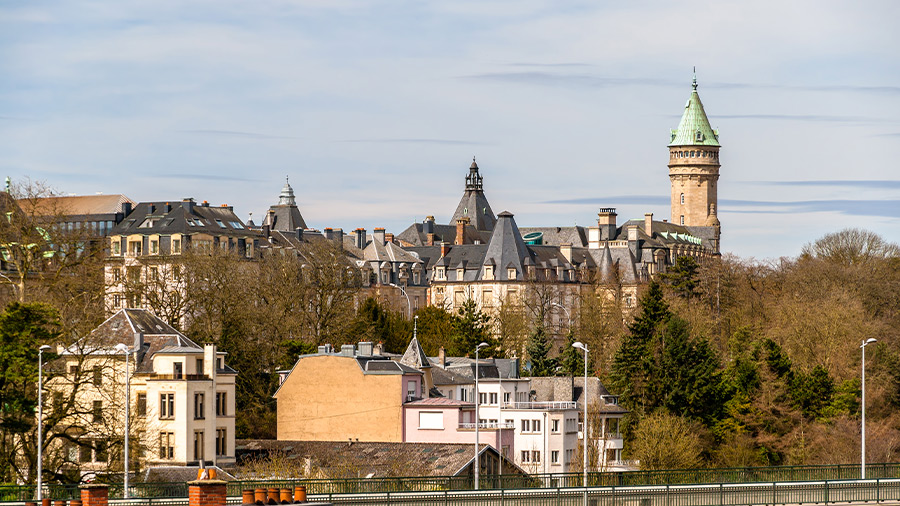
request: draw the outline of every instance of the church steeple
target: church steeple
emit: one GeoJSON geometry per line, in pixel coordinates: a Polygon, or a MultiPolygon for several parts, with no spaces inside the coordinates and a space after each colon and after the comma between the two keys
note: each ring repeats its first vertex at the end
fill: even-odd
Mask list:
{"type": "MultiPolygon", "coordinates": [[[[717,131],[712,129],[697,90],[698,86],[695,72],[692,84],[692,91],[685,105],[684,111],[677,129],[671,131],[669,147],[670,157],[668,166],[671,185],[671,221],[676,224],[692,227],[714,227],[718,238],[719,221],[716,216],[717,198],[717,184],[720,169],[719,156],[720,145],[717,131]]],[[[714,240],[713,246],[718,252],[718,240],[714,240]]]]}

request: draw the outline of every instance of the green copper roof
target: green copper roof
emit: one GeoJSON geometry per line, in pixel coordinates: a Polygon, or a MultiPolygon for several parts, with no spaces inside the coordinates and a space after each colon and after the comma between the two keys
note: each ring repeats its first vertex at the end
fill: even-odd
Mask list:
{"type": "Polygon", "coordinates": [[[677,129],[671,131],[671,141],[669,146],[719,146],[717,132],[712,129],[697,92],[697,82],[695,74],[692,85],[693,90],[686,104],[683,115],[677,129]]]}

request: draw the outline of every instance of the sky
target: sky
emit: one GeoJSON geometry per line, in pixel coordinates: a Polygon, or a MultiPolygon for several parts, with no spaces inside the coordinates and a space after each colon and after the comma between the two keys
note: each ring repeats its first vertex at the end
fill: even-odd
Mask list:
{"type": "Polygon", "coordinates": [[[186,197],[233,205],[240,218],[259,221],[289,176],[305,221],[313,228],[386,228],[395,234],[430,214],[446,224],[459,201],[472,157],[476,157],[493,211],[512,211],[519,226],[592,226],[601,207],[617,207],[620,222],[652,212],[657,219],[670,219],[667,144],[691,90],[692,70],[696,67],[700,96],[721,143],[718,215],[722,223],[722,251],[760,260],[797,255],[804,244],[847,227],[861,227],[900,243],[900,31],[900,2],[888,0],[682,1],[633,0],[628,2],[540,0],[493,1],[237,0],[33,1],[0,0],[0,176],[44,181],[63,194],[123,193],[135,201],[176,201],[186,197]]]}

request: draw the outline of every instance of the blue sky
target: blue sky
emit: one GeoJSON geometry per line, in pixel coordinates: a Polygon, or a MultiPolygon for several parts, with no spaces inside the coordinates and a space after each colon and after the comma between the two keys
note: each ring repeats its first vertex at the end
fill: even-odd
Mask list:
{"type": "Polygon", "coordinates": [[[372,2],[360,0],[32,1],[0,1],[0,162],[5,176],[43,180],[65,194],[123,193],[135,200],[176,200],[187,197],[234,205],[241,218],[259,217],[276,198],[288,174],[307,222],[314,227],[385,227],[396,233],[429,214],[446,223],[456,206],[472,156],[477,156],[493,211],[510,210],[521,226],[591,225],[599,207],[617,207],[620,220],[644,216],[669,217],[666,143],[690,92],[691,68],[696,65],[702,100],[722,143],[719,206],[724,251],[758,259],[797,255],[803,244],[843,227],[860,226],[900,242],[900,29],[900,3],[888,1],[650,1],[611,2],[519,1],[372,2]]]}

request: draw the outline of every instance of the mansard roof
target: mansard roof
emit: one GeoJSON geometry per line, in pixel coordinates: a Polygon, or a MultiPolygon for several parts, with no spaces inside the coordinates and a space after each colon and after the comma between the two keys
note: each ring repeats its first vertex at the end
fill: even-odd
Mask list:
{"type": "Polygon", "coordinates": [[[216,236],[256,236],[260,234],[246,227],[234,212],[231,206],[210,207],[208,203],[196,204],[194,199],[186,199],[182,201],[140,202],[122,222],[110,231],[110,236],[127,235],[184,234],[188,235],[204,233],[216,236]]]}

